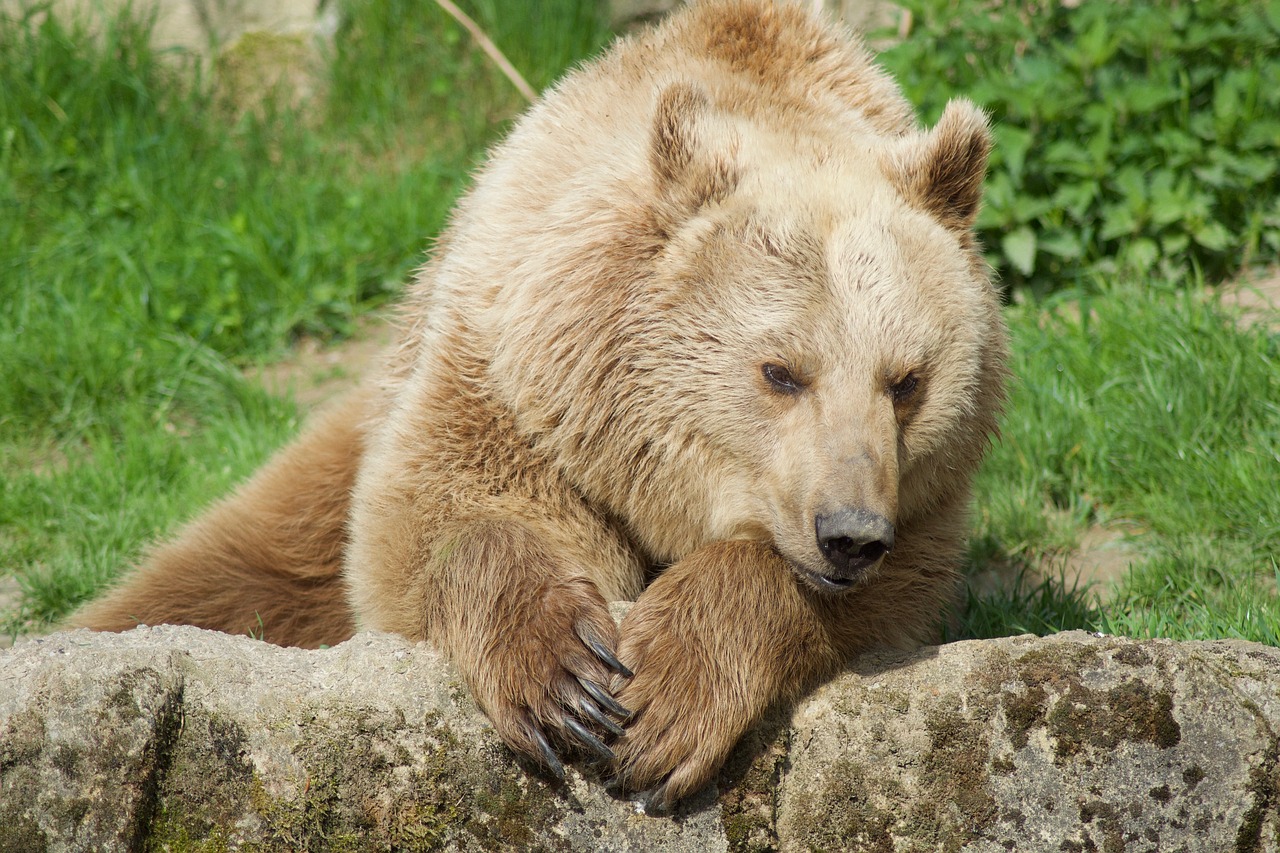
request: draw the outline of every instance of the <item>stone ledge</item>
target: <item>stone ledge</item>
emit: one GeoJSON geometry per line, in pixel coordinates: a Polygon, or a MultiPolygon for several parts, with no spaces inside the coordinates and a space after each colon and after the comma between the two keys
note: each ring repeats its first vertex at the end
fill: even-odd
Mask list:
{"type": "Polygon", "coordinates": [[[190,628],[165,626],[112,635],[71,632],[30,640],[0,653],[0,850],[355,850],[414,849],[727,850],[1280,850],[1280,650],[1248,643],[1132,641],[1080,633],[949,644],[908,655],[870,655],[786,713],[779,711],[744,739],[716,783],[669,818],[644,817],[632,803],[610,797],[597,780],[572,770],[562,787],[517,762],[498,741],[451,668],[433,650],[388,635],[362,634],[332,649],[306,652],[190,628]]]}

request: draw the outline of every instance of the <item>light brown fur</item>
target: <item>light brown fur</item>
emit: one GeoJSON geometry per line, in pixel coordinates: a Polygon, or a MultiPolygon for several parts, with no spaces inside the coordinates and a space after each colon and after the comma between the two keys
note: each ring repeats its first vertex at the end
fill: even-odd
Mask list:
{"type": "Polygon", "coordinates": [[[965,101],[951,104],[934,130],[921,131],[901,93],[854,42],[793,6],[750,0],[715,0],[695,6],[569,76],[528,113],[486,166],[406,299],[404,334],[379,383],[312,428],[234,496],[211,510],[75,622],[114,631],[142,622],[181,621],[243,633],[261,616],[266,640],[303,645],[341,641],[358,624],[430,641],[451,655],[502,737],[516,750],[550,762],[540,740],[581,745],[575,720],[600,735],[583,682],[605,688],[634,713],[612,745],[621,780],[665,803],[692,792],[714,773],[742,732],[771,704],[794,696],[872,644],[908,646],[928,641],[954,595],[971,482],[1002,403],[1006,340],[997,300],[971,232],[990,143],[984,116],[965,101]],[[825,592],[831,568],[814,538],[815,517],[851,507],[892,521],[895,544],[842,593],[825,592]],[[637,600],[619,629],[608,618],[606,600],[637,600]],[[619,675],[589,644],[612,648],[635,675],[619,675]],[[798,386],[781,393],[765,366],[783,364],[798,386]]]}

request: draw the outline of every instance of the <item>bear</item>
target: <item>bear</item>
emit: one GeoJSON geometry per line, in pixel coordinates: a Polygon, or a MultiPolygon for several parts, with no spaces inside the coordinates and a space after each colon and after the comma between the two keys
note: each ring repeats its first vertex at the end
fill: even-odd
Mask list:
{"type": "Polygon", "coordinates": [[[504,743],[561,778],[567,757],[599,761],[616,784],[664,810],[712,779],[741,735],[772,706],[791,702],[871,647],[911,648],[933,640],[957,593],[974,474],[995,434],[1007,384],[1007,336],[999,297],[973,231],[992,142],[986,114],[965,99],[952,100],[929,130],[857,37],[797,4],[764,0],[706,0],[687,7],[568,74],[523,116],[485,162],[402,300],[399,337],[370,381],[321,416],[237,491],[196,519],[70,622],[102,631],[143,624],[186,623],[306,647],[340,642],[359,628],[398,633],[447,653],[504,743]],[[634,601],[619,624],[610,617],[609,601],[634,601]]]}

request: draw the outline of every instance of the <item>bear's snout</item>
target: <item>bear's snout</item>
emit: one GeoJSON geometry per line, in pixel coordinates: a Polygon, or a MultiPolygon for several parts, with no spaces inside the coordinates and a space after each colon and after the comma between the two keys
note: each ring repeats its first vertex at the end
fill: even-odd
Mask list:
{"type": "Polygon", "coordinates": [[[894,544],[894,525],[882,515],[865,509],[845,507],[828,514],[820,514],[815,517],[815,533],[819,549],[834,571],[821,577],[822,581],[833,589],[841,589],[851,586],[858,577],[891,550],[894,544]]]}

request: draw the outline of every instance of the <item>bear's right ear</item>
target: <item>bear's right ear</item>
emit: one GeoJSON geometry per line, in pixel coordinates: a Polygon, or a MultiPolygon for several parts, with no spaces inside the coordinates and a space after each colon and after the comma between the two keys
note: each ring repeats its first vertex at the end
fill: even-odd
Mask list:
{"type": "Polygon", "coordinates": [[[988,121],[984,112],[966,99],[954,99],[947,104],[936,126],[930,132],[908,136],[894,145],[885,160],[886,172],[903,193],[908,201],[935,216],[947,227],[956,231],[966,231],[972,227],[978,213],[992,140],[988,121]]]}
{"type": "Polygon", "coordinates": [[[652,128],[649,158],[660,196],[676,202],[686,214],[707,204],[727,197],[736,185],[738,178],[732,155],[735,144],[731,133],[716,121],[708,96],[701,88],[686,82],[671,84],[660,93],[652,128]]]}

